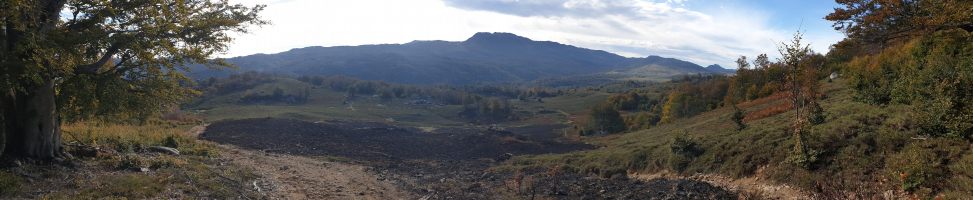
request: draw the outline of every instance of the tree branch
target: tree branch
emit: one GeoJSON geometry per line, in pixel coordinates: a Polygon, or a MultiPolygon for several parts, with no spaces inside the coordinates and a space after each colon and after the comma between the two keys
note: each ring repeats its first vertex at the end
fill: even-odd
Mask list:
{"type": "Polygon", "coordinates": [[[112,59],[111,58],[117,53],[118,53],[119,49],[118,45],[112,45],[99,60],[94,63],[85,65],[79,66],[75,69],[75,74],[97,74],[99,69],[112,59]]]}

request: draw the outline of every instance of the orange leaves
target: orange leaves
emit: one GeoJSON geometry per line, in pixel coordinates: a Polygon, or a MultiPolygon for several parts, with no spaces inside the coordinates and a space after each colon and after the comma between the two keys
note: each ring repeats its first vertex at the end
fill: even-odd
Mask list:
{"type": "Polygon", "coordinates": [[[794,108],[793,104],[786,102],[781,102],[767,107],[757,111],[747,113],[744,118],[743,121],[747,123],[757,120],[777,115],[788,111],[794,108]]]}

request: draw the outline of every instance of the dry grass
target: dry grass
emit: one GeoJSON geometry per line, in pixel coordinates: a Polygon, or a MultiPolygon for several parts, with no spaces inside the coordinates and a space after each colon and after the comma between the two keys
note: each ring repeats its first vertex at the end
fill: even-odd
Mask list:
{"type": "Polygon", "coordinates": [[[100,149],[111,150],[120,153],[136,153],[142,151],[151,146],[165,146],[175,148],[184,154],[203,156],[214,156],[215,151],[212,146],[203,144],[198,141],[193,134],[187,131],[198,123],[188,123],[180,122],[164,121],[149,123],[144,125],[122,124],[116,124],[100,122],[83,122],[68,124],[62,126],[62,140],[70,146],[86,146],[95,147],[100,149]]]}
{"type": "Polygon", "coordinates": [[[743,120],[745,122],[750,122],[761,119],[773,116],[787,112],[794,108],[792,104],[787,102],[781,102],[783,103],[778,103],[771,106],[768,106],[756,111],[746,113],[746,114],[743,120]]]}
{"type": "Polygon", "coordinates": [[[737,104],[738,107],[742,109],[747,109],[755,106],[764,105],[773,102],[777,101],[782,100],[788,97],[787,93],[783,92],[777,92],[767,97],[761,98],[737,104]]]}
{"type": "Polygon", "coordinates": [[[237,199],[259,196],[243,184],[256,178],[250,169],[238,166],[221,164],[217,158],[217,147],[213,144],[198,140],[188,130],[198,124],[172,121],[157,121],[141,125],[88,122],[66,124],[62,126],[65,149],[75,157],[68,165],[17,161],[13,167],[0,168],[0,199],[237,199]],[[180,155],[170,155],[148,151],[150,146],[166,146],[176,148],[180,151],[180,155]]]}

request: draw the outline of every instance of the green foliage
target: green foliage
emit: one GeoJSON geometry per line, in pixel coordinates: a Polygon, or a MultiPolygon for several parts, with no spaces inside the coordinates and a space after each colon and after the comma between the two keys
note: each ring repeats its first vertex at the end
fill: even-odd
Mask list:
{"type": "Polygon", "coordinates": [[[808,122],[812,125],[816,125],[824,123],[826,118],[824,109],[820,106],[820,104],[815,101],[808,106],[809,111],[808,122]]]}
{"type": "Polygon", "coordinates": [[[742,130],[746,128],[746,124],[743,121],[745,115],[741,109],[734,104],[732,105],[733,111],[733,112],[731,116],[731,119],[737,127],[737,130],[742,130]]]}
{"type": "Polygon", "coordinates": [[[630,111],[649,110],[659,104],[659,98],[653,98],[639,93],[635,91],[632,91],[621,94],[612,96],[606,99],[606,103],[610,104],[614,107],[619,110],[630,111]]]}
{"type": "Polygon", "coordinates": [[[963,143],[946,139],[931,139],[923,141],[918,141],[908,144],[898,153],[891,156],[887,165],[887,172],[891,179],[897,181],[902,190],[913,192],[924,190],[939,190],[945,187],[944,183],[949,177],[950,170],[946,164],[951,160],[959,159],[961,152],[966,151],[963,143]]]}
{"type": "Polygon", "coordinates": [[[672,143],[669,145],[671,154],[669,158],[669,166],[673,169],[677,171],[683,171],[690,162],[705,151],[694,141],[684,137],[685,136],[678,136],[673,139],[672,143]]]}
{"type": "Polygon", "coordinates": [[[790,154],[784,161],[784,163],[788,163],[806,169],[810,169],[814,163],[819,161],[819,157],[818,157],[821,152],[816,150],[807,148],[806,144],[802,144],[795,136],[794,143],[794,150],[792,150],[790,154]]]}
{"type": "Polygon", "coordinates": [[[168,135],[170,136],[166,136],[161,143],[162,146],[173,148],[178,148],[179,146],[179,142],[176,135],[168,135]]]}
{"type": "Polygon", "coordinates": [[[780,63],[771,62],[766,54],[762,54],[752,61],[752,67],[747,61],[745,56],[741,56],[737,61],[738,65],[738,69],[735,76],[729,82],[726,90],[726,94],[723,100],[725,104],[736,102],[740,102],[752,100],[768,96],[784,89],[783,87],[786,75],[786,67],[780,63]]]}
{"type": "Polygon", "coordinates": [[[629,130],[636,130],[647,129],[656,125],[660,122],[661,118],[656,114],[652,112],[638,112],[634,114],[625,117],[625,123],[629,130]]]}
{"type": "MultiPolygon", "coordinates": [[[[734,112],[731,108],[722,108],[647,129],[589,141],[605,147],[593,150],[556,155],[542,155],[515,158],[511,164],[518,166],[562,166],[582,172],[597,172],[601,169],[622,169],[644,173],[651,173],[665,170],[676,171],[689,175],[696,173],[715,173],[732,177],[758,177],[811,190],[839,179],[844,184],[828,189],[840,192],[853,192],[866,196],[880,195],[890,189],[901,190],[900,172],[911,169],[930,171],[915,191],[919,198],[931,197],[940,192],[948,197],[965,197],[973,188],[973,164],[973,158],[968,141],[945,138],[914,139],[918,128],[909,105],[880,106],[854,101],[855,90],[848,87],[847,79],[839,79],[833,83],[824,83],[822,87],[829,97],[819,102],[828,114],[828,120],[818,125],[809,126],[806,141],[807,157],[792,157],[794,150],[794,136],[789,132],[794,115],[793,111],[749,122],[746,129],[739,131],[729,131],[737,126],[726,118],[734,112]],[[691,159],[680,156],[672,149],[692,149],[682,147],[694,145],[677,145],[676,138],[691,138],[691,142],[704,151],[691,159]],[[884,185],[875,185],[884,179],[884,185]],[[796,165],[789,162],[806,164],[796,165]]],[[[785,100],[741,108],[747,112],[785,100]]]]}
{"type": "Polygon", "coordinates": [[[513,108],[506,100],[495,98],[488,98],[488,99],[471,104],[465,105],[463,110],[459,115],[478,122],[489,123],[509,120],[514,119],[513,108]]]}
{"type": "Polygon", "coordinates": [[[875,55],[863,56],[848,63],[849,69],[853,76],[851,80],[856,90],[865,102],[884,104],[889,103],[899,103],[912,105],[922,134],[969,138],[973,132],[973,92],[973,68],[973,34],[963,30],[955,29],[937,33],[899,46],[891,47],[875,55]]]}
{"type": "Polygon", "coordinates": [[[591,109],[589,113],[590,118],[585,131],[588,135],[617,133],[626,130],[625,122],[618,111],[613,106],[606,104],[599,104],[591,109]]]}
{"type": "Polygon", "coordinates": [[[728,86],[730,79],[719,75],[714,77],[705,77],[682,82],[670,91],[662,107],[660,115],[661,117],[661,123],[670,123],[679,118],[689,117],[710,110],[715,109],[723,105],[723,100],[727,94],[728,86]]]}
{"type": "Polygon", "coordinates": [[[6,19],[0,26],[4,33],[0,33],[0,64],[4,75],[0,80],[0,89],[6,91],[10,89],[26,93],[50,80],[58,80],[56,91],[61,115],[67,122],[94,117],[144,120],[198,93],[184,87],[192,82],[181,73],[188,71],[184,64],[199,63],[216,66],[227,66],[220,60],[211,60],[212,55],[226,50],[231,39],[230,32],[246,32],[245,26],[266,24],[257,17],[263,6],[249,7],[224,1],[198,0],[177,1],[171,0],[149,0],[118,3],[113,1],[13,1],[0,4],[0,18],[6,19]]]}

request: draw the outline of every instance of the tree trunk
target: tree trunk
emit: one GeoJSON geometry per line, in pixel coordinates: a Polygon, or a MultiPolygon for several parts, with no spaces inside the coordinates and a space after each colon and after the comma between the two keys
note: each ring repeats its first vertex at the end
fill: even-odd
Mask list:
{"type": "Polygon", "coordinates": [[[56,159],[62,157],[61,135],[55,99],[55,87],[54,80],[47,79],[43,84],[31,86],[22,91],[12,91],[5,95],[3,101],[3,123],[6,136],[6,145],[4,153],[16,157],[46,160],[56,159]]]}

